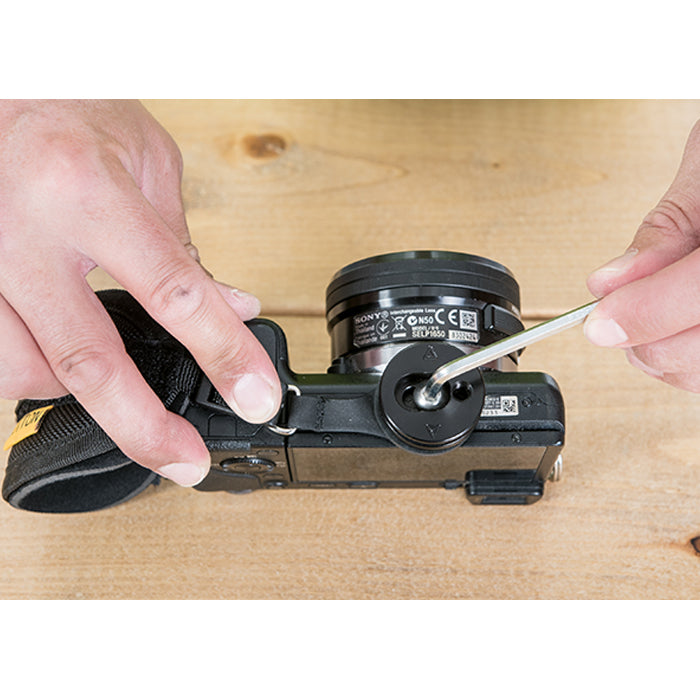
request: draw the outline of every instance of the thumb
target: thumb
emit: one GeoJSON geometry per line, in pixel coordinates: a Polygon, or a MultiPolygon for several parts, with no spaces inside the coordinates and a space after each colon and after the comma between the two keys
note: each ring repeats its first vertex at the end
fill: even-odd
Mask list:
{"type": "Polygon", "coordinates": [[[586,284],[593,295],[600,298],[631,282],[653,274],[684,257],[700,245],[700,121],[698,121],[690,133],[678,172],[670,187],[661,200],[643,220],[630,246],[624,254],[608,262],[589,276],[586,284]]]}

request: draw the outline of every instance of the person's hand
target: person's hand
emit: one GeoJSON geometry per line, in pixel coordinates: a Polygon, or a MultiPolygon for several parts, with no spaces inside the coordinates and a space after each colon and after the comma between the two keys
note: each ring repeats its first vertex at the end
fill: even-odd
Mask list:
{"type": "Polygon", "coordinates": [[[678,173],[666,194],[659,203],[644,219],[627,251],[593,273],[588,280],[588,288],[597,297],[604,297],[585,322],[584,331],[590,341],[599,346],[624,348],[631,363],[650,375],[682,389],[700,392],[700,121],[690,134],[678,173]]]}
{"type": "Polygon", "coordinates": [[[204,479],[211,461],[201,437],[187,420],[166,411],[127,355],[119,334],[84,277],[99,265],[136,298],[152,317],[186,346],[232,409],[248,422],[261,423],[273,418],[281,401],[280,381],[268,356],[243,323],[259,313],[258,299],[213,280],[199,263],[187,229],[181,195],[182,160],[176,144],[140,103],[105,101],[0,101],[0,396],[7,399],[54,398],[71,392],[129,458],[183,485],[193,485],[204,479]]]}

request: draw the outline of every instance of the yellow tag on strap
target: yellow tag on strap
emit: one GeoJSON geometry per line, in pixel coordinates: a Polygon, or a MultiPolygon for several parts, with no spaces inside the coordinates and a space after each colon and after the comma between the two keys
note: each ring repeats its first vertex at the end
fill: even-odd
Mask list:
{"type": "Polygon", "coordinates": [[[7,450],[26,438],[37,433],[44,417],[49,410],[53,408],[53,404],[33,410],[28,413],[18,422],[5,443],[3,449],[7,450]]]}

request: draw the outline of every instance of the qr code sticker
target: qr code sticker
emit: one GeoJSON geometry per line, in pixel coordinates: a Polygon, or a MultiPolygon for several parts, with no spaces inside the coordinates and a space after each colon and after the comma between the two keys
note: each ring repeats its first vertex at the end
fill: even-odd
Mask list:
{"type": "Polygon", "coordinates": [[[486,395],[481,415],[485,417],[502,417],[515,416],[519,415],[518,396],[508,396],[486,395]]]}
{"type": "Polygon", "coordinates": [[[505,397],[501,397],[501,412],[505,415],[517,414],[518,410],[517,397],[507,397],[503,396],[505,397]]]}
{"type": "Polygon", "coordinates": [[[464,330],[470,330],[474,331],[478,330],[477,312],[471,311],[460,310],[460,328],[464,330]]]}

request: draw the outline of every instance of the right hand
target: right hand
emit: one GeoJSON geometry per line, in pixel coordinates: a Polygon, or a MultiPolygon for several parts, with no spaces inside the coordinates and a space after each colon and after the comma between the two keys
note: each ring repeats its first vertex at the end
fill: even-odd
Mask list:
{"type": "Polygon", "coordinates": [[[669,384],[689,391],[700,392],[700,121],[690,134],[678,173],[669,189],[657,206],[645,217],[627,251],[591,274],[588,280],[589,290],[602,300],[586,320],[584,331],[589,340],[597,345],[624,349],[631,364],[648,374],[669,384]]]}
{"type": "Polygon", "coordinates": [[[280,383],[269,357],[243,323],[259,313],[257,299],[211,279],[198,262],[197,252],[190,240],[181,197],[182,158],[173,140],[138,102],[90,101],[0,101],[0,396],[7,399],[50,398],[72,393],[129,458],[183,485],[195,485],[207,475],[211,457],[196,429],[183,418],[168,412],[138,372],[110,318],[84,278],[98,264],[134,296],[157,322],[184,344],[233,410],[248,422],[263,423],[275,416],[281,401],[280,383]]]}

